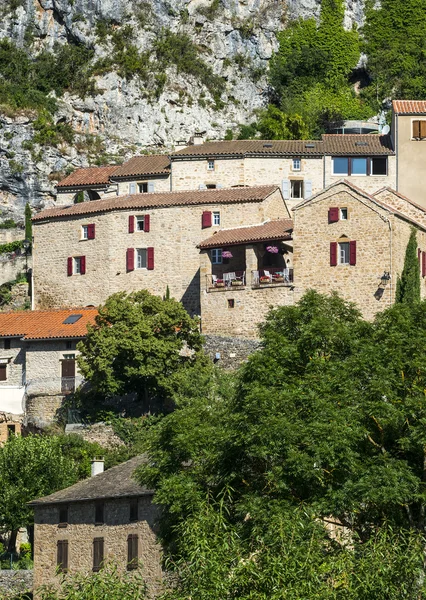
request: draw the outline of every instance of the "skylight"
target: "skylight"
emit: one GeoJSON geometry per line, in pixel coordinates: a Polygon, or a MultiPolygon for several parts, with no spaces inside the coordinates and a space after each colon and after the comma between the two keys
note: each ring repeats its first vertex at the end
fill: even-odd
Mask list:
{"type": "Polygon", "coordinates": [[[69,316],[63,321],[63,324],[73,324],[77,322],[78,320],[82,318],[82,314],[73,314],[69,316]]]}

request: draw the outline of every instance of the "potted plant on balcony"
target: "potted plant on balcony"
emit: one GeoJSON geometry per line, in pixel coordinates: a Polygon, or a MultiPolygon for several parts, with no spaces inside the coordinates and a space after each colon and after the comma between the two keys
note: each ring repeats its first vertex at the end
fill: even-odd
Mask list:
{"type": "Polygon", "coordinates": [[[265,275],[261,275],[259,279],[260,283],[263,284],[270,283],[271,280],[269,276],[265,275]]]}

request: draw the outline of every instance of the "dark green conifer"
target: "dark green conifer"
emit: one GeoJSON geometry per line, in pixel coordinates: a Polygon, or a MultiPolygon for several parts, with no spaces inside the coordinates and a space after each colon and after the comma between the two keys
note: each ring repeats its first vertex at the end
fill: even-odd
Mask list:
{"type": "Polygon", "coordinates": [[[416,235],[416,230],[413,229],[411,233],[409,241],[407,245],[403,270],[400,278],[398,277],[396,292],[396,303],[400,303],[413,304],[420,301],[420,273],[416,235]]]}
{"type": "Polygon", "coordinates": [[[29,203],[27,203],[25,209],[25,239],[26,239],[32,243],[32,220],[31,222],[32,215],[31,208],[29,203]]]}

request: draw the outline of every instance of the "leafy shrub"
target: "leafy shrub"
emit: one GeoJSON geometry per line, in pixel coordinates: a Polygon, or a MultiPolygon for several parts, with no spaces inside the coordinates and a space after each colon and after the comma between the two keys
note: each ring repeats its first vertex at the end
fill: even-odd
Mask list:
{"type": "Polygon", "coordinates": [[[12,219],[6,219],[6,220],[0,223],[0,229],[12,229],[17,227],[17,226],[16,222],[12,219]]]}
{"type": "Polygon", "coordinates": [[[23,241],[19,240],[17,241],[11,242],[3,244],[0,245],[0,254],[10,253],[22,248],[23,246],[23,241]]]}

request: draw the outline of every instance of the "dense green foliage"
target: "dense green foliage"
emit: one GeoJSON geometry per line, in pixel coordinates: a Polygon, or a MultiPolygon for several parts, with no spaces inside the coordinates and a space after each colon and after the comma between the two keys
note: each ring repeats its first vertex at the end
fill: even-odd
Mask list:
{"type": "Polygon", "coordinates": [[[418,255],[418,251],[416,230],[413,228],[407,245],[403,270],[400,278],[398,277],[396,292],[396,302],[401,303],[412,304],[420,301],[420,268],[418,255]]]}
{"type": "Polygon", "coordinates": [[[0,223],[0,229],[12,229],[17,227],[17,226],[16,222],[12,219],[6,219],[5,221],[1,222],[0,223]]]}
{"type": "Polygon", "coordinates": [[[95,325],[91,327],[85,340],[78,345],[82,355],[78,358],[81,373],[90,384],[91,390],[87,396],[82,392],[82,401],[93,403],[93,396],[100,398],[105,407],[116,395],[133,394],[137,397],[136,406],[142,414],[151,411],[156,412],[170,403],[182,383],[182,378],[197,378],[202,370],[207,369],[208,361],[202,350],[202,341],[197,320],[190,317],[181,304],[174,299],[162,299],[143,290],[127,295],[123,292],[113,294],[99,310],[95,325]]]}
{"type": "Polygon", "coordinates": [[[156,487],[156,501],[163,506],[163,536],[169,550],[169,566],[177,571],[180,583],[167,597],[179,600],[193,596],[202,600],[215,598],[250,599],[383,599],[417,598],[424,590],[423,561],[426,497],[426,435],[424,425],[426,417],[426,303],[398,304],[379,315],[373,323],[363,321],[358,311],[335,295],[328,297],[309,291],[296,306],[272,309],[262,329],[263,346],[240,371],[235,385],[210,379],[198,385],[197,392],[176,400],[176,410],[149,429],[147,448],[151,461],[141,471],[141,480],[156,487]],[[323,527],[324,520],[344,525],[343,543],[331,540],[323,527]]]}
{"type": "Polygon", "coordinates": [[[29,203],[27,203],[25,207],[25,239],[31,242],[32,242],[32,214],[31,207],[29,203]]]}
{"type": "Polygon", "coordinates": [[[23,246],[23,240],[16,240],[18,241],[9,242],[4,244],[0,244],[0,254],[15,252],[16,250],[20,250],[23,246]]]}

